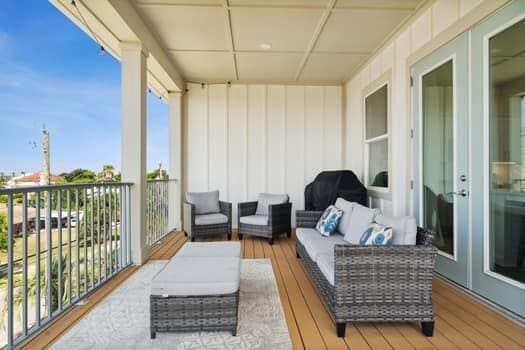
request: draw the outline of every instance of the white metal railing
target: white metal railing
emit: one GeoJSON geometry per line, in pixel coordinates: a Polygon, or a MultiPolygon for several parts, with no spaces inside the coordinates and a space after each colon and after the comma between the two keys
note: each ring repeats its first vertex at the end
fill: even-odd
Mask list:
{"type": "Polygon", "coordinates": [[[170,207],[170,200],[173,201],[174,199],[172,194],[176,192],[177,180],[172,179],[168,180],[148,180],[146,190],[146,225],[147,243],[150,245],[154,244],[166,236],[174,228],[170,226],[170,215],[173,215],[175,209],[173,204],[170,207]]]}
{"type": "Polygon", "coordinates": [[[130,211],[131,183],[97,183],[93,184],[82,184],[0,189],[0,197],[5,204],[0,211],[7,220],[0,220],[0,347],[11,349],[118,273],[131,262],[130,223],[130,211]]]}

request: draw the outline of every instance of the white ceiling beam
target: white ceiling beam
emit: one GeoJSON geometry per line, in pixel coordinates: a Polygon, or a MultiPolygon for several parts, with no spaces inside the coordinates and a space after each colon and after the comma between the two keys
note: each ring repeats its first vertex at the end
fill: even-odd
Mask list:
{"type": "Polygon", "coordinates": [[[299,78],[313,49],[315,46],[327,22],[332,10],[335,6],[336,0],[329,0],[329,1],[318,23],[310,41],[307,47],[307,49],[303,57],[300,62],[294,78],[295,81],[298,81],[299,78]]]}
{"type": "Polygon", "coordinates": [[[130,0],[108,0],[111,5],[120,16],[139,39],[149,52],[154,57],[176,86],[182,91],[185,89],[185,81],[175,68],[165,49],[161,46],[159,42],[149,29],[132,4],[130,0]]]}
{"type": "Polygon", "coordinates": [[[233,62],[233,65],[235,80],[239,79],[237,63],[235,52],[235,48],[234,44],[232,27],[231,22],[231,18],[229,8],[228,0],[222,0],[222,9],[223,7],[225,25],[227,29],[228,37],[229,49],[231,53],[233,62]]]}

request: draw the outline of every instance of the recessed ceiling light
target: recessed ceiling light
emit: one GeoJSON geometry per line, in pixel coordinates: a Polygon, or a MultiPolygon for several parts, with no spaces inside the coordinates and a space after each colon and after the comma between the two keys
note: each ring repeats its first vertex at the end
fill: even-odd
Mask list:
{"type": "Polygon", "coordinates": [[[272,47],[271,44],[267,43],[263,43],[259,45],[261,49],[266,50],[272,49],[270,48],[272,47]]]}

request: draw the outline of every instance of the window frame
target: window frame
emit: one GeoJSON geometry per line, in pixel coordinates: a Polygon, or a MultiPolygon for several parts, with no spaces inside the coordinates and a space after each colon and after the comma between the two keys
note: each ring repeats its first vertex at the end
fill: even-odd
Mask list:
{"type": "Polygon", "coordinates": [[[364,184],[370,194],[376,197],[389,199],[391,196],[392,170],[391,161],[391,136],[390,138],[391,128],[391,70],[389,70],[366,87],[363,91],[362,102],[363,130],[363,156],[364,184]],[[374,94],[386,86],[387,100],[386,112],[387,124],[386,133],[372,138],[367,139],[367,121],[366,108],[367,98],[374,94]],[[387,157],[388,187],[371,186],[369,182],[370,148],[370,144],[381,141],[387,140],[387,149],[388,147],[387,157]]]}

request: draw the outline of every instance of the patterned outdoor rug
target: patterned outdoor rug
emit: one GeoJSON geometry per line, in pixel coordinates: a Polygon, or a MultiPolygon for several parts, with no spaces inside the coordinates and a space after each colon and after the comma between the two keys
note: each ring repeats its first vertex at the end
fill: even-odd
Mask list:
{"type": "Polygon", "coordinates": [[[211,349],[215,350],[224,349],[292,349],[291,343],[270,260],[266,259],[242,259],[238,333],[235,338],[226,332],[157,333],[157,339],[150,340],[149,323],[149,298],[150,282],[155,274],[163,267],[166,261],[151,262],[142,267],[98,305],[53,345],[52,349],[114,349],[211,349]]]}

